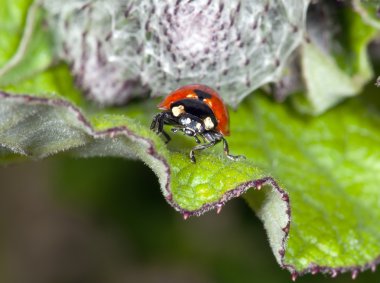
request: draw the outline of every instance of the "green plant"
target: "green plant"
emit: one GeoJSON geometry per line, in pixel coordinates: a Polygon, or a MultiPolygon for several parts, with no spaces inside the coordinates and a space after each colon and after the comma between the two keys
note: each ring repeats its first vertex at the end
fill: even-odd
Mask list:
{"type": "MultiPolygon", "coordinates": [[[[350,270],[354,279],[360,271],[376,267],[380,253],[379,207],[380,157],[377,148],[380,138],[380,102],[373,89],[362,90],[365,84],[374,77],[367,53],[367,46],[378,35],[379,21],[375,18],[374,7],[353,1],[353,9],[347,5],[320,3],[310,7],[306,26],[306,1],[295,9],[290,2],[278,7],[278,1],[264,1],[256,5],[240,7],[240,1],[229,7],[222,6],[223,1],[211,5],[209,14],[218,19],[218,11],[233,22],[225,34],[235,37],[226,43],[219,39],[214,48],[225,48],[229,44],[248,44],[239,33],[247,24],[255,25],[243,19],[250,11],[262,21],[255,29],[261,30],[260,36],[250,38],[258,44],[244,50],[221,53],[231,57],[224,65],[227,74],[214,75],[216,70],[214,53],[204,51],[205,57],[196,57],[193,68],[189,42],[184,42],[183,58],[174,52],[164,52],[159,65],[157,60],[162,40],[169,40],[165,31],[144,1],[95,1],[79,6],[77,1],[51,1],[39,2],[2,0],[0,36],[0,65],[0,156],[3,163],[27,159],[40,159],[63,151],[76,157],[113,156],[139,159],[151,167],[158,177],[165,200],[185,217],[200,215],[211,209],[219,211],[230,198],[243,196],[264,224],[274,254],[280,266],[289,270],[295,279],[298,274],[322,272],[333,276],[350,270]],[[145,96],[150,87],[155,95],[163,95],[177,84],[198,79],[218,84],[226,102],[238,109],[230,114],[232,135],[228,139],[233,154],[245,154],[248,160],[236,162],[226,160],[218,147],[198,155],[196,164],[189,163],[187,152],[192,145],[188,139],[179,136],[167,145],[148,128],[155,112],[156,99],[137,100],[123,107],[110,107],[136,97],[145,96]],[[278,103],[264,94],[265,84],[275,80],[282,99],[289,96],[284,103],[278,103]],[[276,41],[281,36],[273,31],[280,26],[287,27],[285,40],[276,41]],[[102,108],[85,100],[82,92],[107,108],[102,108]],[[326,21],[320,22],[315,15],[323,12],[326,21]],[[136,36],[148,22],[151,28],[136,36]],[[261,73],[253,75],[258,66],[265,66],[261,73]],[[345,98],[363,92],[359,96],[340,103],[345,98]],[[288,58],[297,45],[299,53],[288,58]],[[147,44],[144,54],[138,47],[147,44]],[[256,56],[247,59],[247,50],[256,56]],[[127,34],[114,34],[124,28],[127,34]],[[106,33],[107,25],[111,27],[112,34],[106,33]],[[59,58],[69,62],[72,70],[59,58]],[[107,45],[111,37],[116,43],[107,45]]],[[[155,13],[191,15],[189,4],[164,5],[154,1],[155,13]]]]}

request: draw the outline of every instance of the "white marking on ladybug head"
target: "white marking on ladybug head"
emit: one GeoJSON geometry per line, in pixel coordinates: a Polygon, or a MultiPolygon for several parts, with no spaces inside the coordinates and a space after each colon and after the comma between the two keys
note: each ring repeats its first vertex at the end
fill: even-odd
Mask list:
{"type": "Polygon", "coordinates": [[[185,112],[184,106],[182,105],[178,105],[180,106],[176,106],[172,108],[172,112],[175,117],[177,117],[181,114],[185,112]]]}
{"type": "Polygon", "coordinates": [[[196,127],[198,130],[199,131],[203,130],[202,129],[202,127],[201,123],[197,123],[196,126],[196,127]]]}
{"type": "Polygon", "coordinates": [[[184,124],[187,125],[191,123],[191,119],[190,118],[186,118],[184,121],[184,124]]]}
{"type": "Polygon", "coordinates": [[[211,118],[210,117],[206,117],[204,120],[205,128],[206,130],[210,130],[214,128],[214,123],[213,123],[211,118]]]}

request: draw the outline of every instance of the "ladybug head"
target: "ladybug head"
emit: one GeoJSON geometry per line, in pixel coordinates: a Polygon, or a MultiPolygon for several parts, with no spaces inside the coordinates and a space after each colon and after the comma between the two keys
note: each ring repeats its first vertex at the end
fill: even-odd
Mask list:
{"type": "Polygon", "coordinates": [[[190,129],[197,133],[202,133],[206,131],[215,130],[217,127],[218,123],[212,110],[209,106],[202,101],[197,99],[189,98],[185,98],[172,103],[170,109],[171,113],[174,117],[178,119],[178,123],[182,126],[190,129]]]}

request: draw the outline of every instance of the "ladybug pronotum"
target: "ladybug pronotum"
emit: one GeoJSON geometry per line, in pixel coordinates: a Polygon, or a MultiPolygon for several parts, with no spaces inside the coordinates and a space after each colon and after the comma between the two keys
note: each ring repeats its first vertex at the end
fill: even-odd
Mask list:
{"type": "Polygon", "coordinates": [[[162,134],[165,138],[167,143],[171,140],[170,136],[164,131],[163,126],[168,125],[173,126],[171,130],[175,133],[180,132],[188,136],[193,137],[198,145],[194,146],[190,152],[190,158],[193,163],[196,163],[194,152],[209,148],[222,141],[225,155],[232,160],[237,160],[245,157],[240,155],[236,156],[229,154],[229,149],[227,141],[224,137],[230,135],[229,124],[229,118],[228,111],[221,98],[215,90],[207,86],[199,84],[194,84],[181,87],[168,95],[157,107],[163,111],[155,115],[150,128],[158,134],[162,134]],[[203,144],[199,138],[202,138],[203,144]]]}

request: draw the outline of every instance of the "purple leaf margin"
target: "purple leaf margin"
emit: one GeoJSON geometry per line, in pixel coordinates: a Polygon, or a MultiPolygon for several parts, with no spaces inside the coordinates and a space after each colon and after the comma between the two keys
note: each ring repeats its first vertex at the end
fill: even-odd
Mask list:
{"type": "MultiPolygon", "coordinates": [[[[174,201],[171,190],[171,172],[170,167],[165,157],[157,151],[155,144],[151,139],[140,136],[130,129],[126,125],[114,127],[99,131],[95,130],[91,124],[82,113],[80,109],[64,99],[56,98],[37,97],[29,95],[11,94],[0,90],[0,106],[3,101],[10,101],[24,105],[40,105],[63,108],[69,112],[75,119],[78,125],[86,134],[89,140],[77,145],[80,148],[92,140],[105,139],[114,139],[118,137],[124,137],[144,147],[145,157],[136,155],[136,157],[142,159],[157,175],[160,179],[161,187],[164,196],[167,202],[186,219],[191,216],[199,216],[210,210],[216,210],[218,213],[224,205],[230,200],[241,196],[251,188],[259,190],[265,186],[271,188],[278,196],[285,205],[286,208],[284,212],[287,219],[286,225],[281,228],[282,237],[280,247],[276,247],[272,246],[275,256],[281,267],[288,270],[291,274],[293,281],[299,276],[309,273],[314,274],[321,273],[325,273],[335,277],[339,274],[347,272],[351,272],[353,280],[357,277],[360,272],[369,269],[376,271],[376,265],[380,263],[380,255],[373,261],[361,266],[351,266],[334,268],[310,263],[309,267],[303,270],[297,271],[295,266],[291,264],[287,264],[285,260],[287,240],[291,229],[291,210],[290,199],[288,193],[280,187],[276,181],[271,177],[266,177],[241,183],[236,187],[224,193],[218,201],[211,203],[207,203],[198,209],[190,211],[182,208],[179,204],[174,201]],[[152,165],[152,163],[158,164],[163,170],[163,177],[152,165]]],[[[0,145],[18,154],[39,159],[46,155],[36,156],[26,150],[16,150],[10,145],[0,140],[0,145]]],[[[0,120],[0,128],[8,121],[0,120]]],[[[53,154],[57,151],[55,151],[48,154],[53,154]]],[[[69,150],[73,148],[62,149],[69,150]]],[[[264,223],[265,227],[265,220],[262,219],[264,223]]]]}

